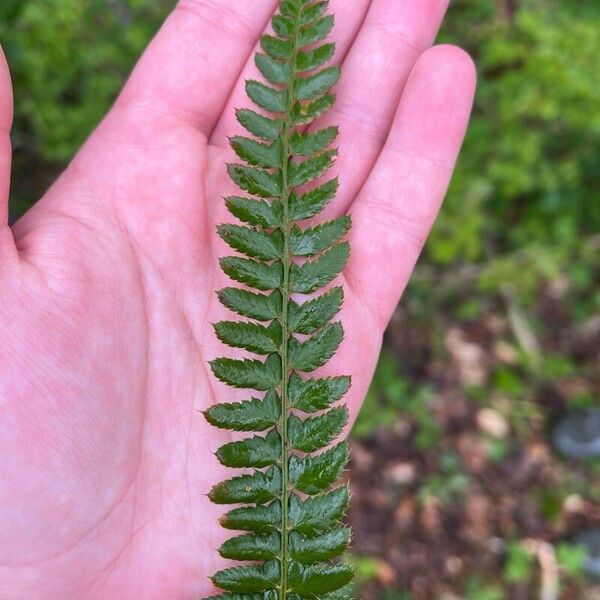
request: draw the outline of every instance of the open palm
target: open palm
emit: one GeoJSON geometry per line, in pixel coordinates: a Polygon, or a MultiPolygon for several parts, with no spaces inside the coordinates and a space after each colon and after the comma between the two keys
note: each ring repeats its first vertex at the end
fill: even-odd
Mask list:
{"type": "MultiPolygon", "coordinates": [[[[198,412],[217,401],[244,398],[219,384],[207,370],[207,361],[223,353],[210,324],[228,316],[213,292],[229,284],[216,261],[227,252],[216,235],[216,225],[229,219],[221,196],[234,192],[223,164],[232,158],[226,139],[239,131],[233,107],[245,105],[243,80],[255,75],[251,54],[275,7],[276,1],[182,0],[146,52],[113,109],[48,193],[11,230],[6,223],[10,154],[8,134],[12,112],[8,69],[0,61],[0,598],[13,600],[94,599],[193,599],[214,591],[206,576],[223,566],[215,550],[226,535],[216,523],[220,510],[205,497],[213,484],[230,476],[211,454],[230,435],[210,427],[198,412]]],[[[339,196],[324,218],[348,211],[353,215],[352,257],[344,273],[346,339],[326,372],[352,374],[354,384],[347,400],[355,416],[371,378],[386,323],[406,283],[444,195],[468,119],[474,87],[473,63],[461,50],[447,46],[430,48],[446,7],[446,0],[331,0],[338,21],[333,35],[343,69],[336,107],[316,126],[340,125],[338,172],[341,182],[339,196]]]]}

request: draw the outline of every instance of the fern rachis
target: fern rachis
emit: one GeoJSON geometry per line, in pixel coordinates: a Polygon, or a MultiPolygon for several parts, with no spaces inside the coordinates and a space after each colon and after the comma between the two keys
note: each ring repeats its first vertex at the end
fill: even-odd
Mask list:
{"type": "Polygon", "coordinates": [[[322,378],[309,375],[332,357],[344,337],[342,323],[332,322],[344,301],[342,287],[335,287],[299,302],[297,296],[316,293],[335,280],[348,259],[349,247],[343,239],[351,224],[348,216],[324,223],[307,225],[335,197],[337,178],[314,184],[332,166],[336,152],[330,146],[338,134],[335,126],[316,130],[306,128],[331,107],[336,98],[329,92],[340,76],[338,67],[325,66],[334,54],[335,44],[322,42],[332,30],[334,16],[326,14],[327,1],[283,0],[272,24],[275,35],[264,35],[254,62],[267,82],[247,81],[246,90],[251,100],[268,114],[244,108],[237,111],[238,120],[254,137],[236,136],[229,141],[242,163],[228,165],[229,176],[247,195],[226,198],[227,208],[242,224],[220,225],[218,235],[240,255],[221,259],[221,268],[231,279],[252,289],[229,287],[217,293],[222,304],[245,319],[215,323],[216,334],[223,343],[259,356],[238,360],[219,358],[210,363],[216,378],[231,386],[256,390],[265,394],[243,402],[217,404],[205,412],[206,418],[216,427],[255,434],[220,447],[216,456],[224,466],[249,470],[213,487],[210,496],[215,503],[243,505],[230,510],[221,520],[223,527],[243,532],[225,542],[219,550],[223,557],[253,563],[217,572],[212,581],[225,592],[212,600],[299,600],[303,598],[347,598],[352,569],[334,560],[345,551],[351,531],[339,523],[349,503],[346,486],[334,487],[348,459],[347,442],[334,443],[349,419],[346,406],[334,406],[351,386],[349,376],[322,378]]]}

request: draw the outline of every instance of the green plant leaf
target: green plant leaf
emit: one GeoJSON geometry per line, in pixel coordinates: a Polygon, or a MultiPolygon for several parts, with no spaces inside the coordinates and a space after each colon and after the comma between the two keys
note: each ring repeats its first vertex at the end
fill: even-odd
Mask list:
{"type": "Polygon", "coordinates": [[[228,593],[222,594],[218,596],[211,596],[205,600],[278,600],[278,592],[274,590],[270,590],[262,593],[252,594],[234,594],[228,593]]]}
{"type": "Polygon", "coordinates": [[[300,30],[299,41],[299,45],[303,46],[310,45],[322,40],[328,36],[332,29],[334,24],[334,19],[333,15],[327,15],[307,25],[303,26],[300,30]]]}
{"type": "Polygon", "coordinates": [[[284,38],[288,38],[293,37],[295,28],[295,21],[291,18],[280,15],[274,15],[272,19],[272,26],[274,30],[280,37],[284,38]]]}
{"type": "Polygon", "coordinates": [[[276,60],[265,54],[255,54],[255,65],[268,82],[278,85],[286,84],[291,78],[292,69],[290,64],[276,60]]]}
{"type": "Polygon", "coordinates": [[[263,200],[256,200],[240,197],[229,197],[224,200],[228,209],[235,217],[242,221],[253,225],[268,228],[275,228],[280,226],[281,222],[281,207],[279,202],[274,202],[270,204],[263,200]]]}
{"type": "Polygon", "coordinates": [[[290,163],[289,170],[289,175],[290,183],[295,186],[300,186],[309,182],[321,175],[332,166],[334,158],[337,154],[337,149],[331,149],[299,163],[290,163]]]}
{"type": "Polygon", "coordinates": [[[254,353],[267,355],[277,351],[280,343],[281,332],[279,332],[279,340],[277,340],[275,332],[263,326],[253,323],[226,321],[222,321],[214,325],[215,332],[220,341],[233,347],[242,348],[254,353]]]}
{"type": "Polygon", "coordinates": [[[281,263],[275,262],[269,265],[254,260],[235,257],[226,257],[219,260],[223,271],[234,280],[263,291],[267,291],[274,290],[281,286],[283,275],[283,269],[281,263]]]}
{"type": "Polygon", "coordinates": [[[304,133],[297,131],[293,133],[290,139],[290,150],[292,154],[300,156],[310,156],[323,150],[332,143],[337,136],[339,131],[337,127],[332,127],[325,128],[313,133],[304,133]]]}
{"type": "Polygon", "coordinates": [[[351,224],[351,219],[348,215],[343,217],[323,223],[314,227],[308,228],[303,231],[296,225],[291,232],[291,251],[294,256],[310,257],[315,255],[337,242],[349,231],[351,224]]]}
{"type": "Polygon", "coordinates": [[[248,290],[228,287],[217,293],[223,306],[252,321],[220,321],[213,326],[220,343],[267,357],[263,360],[219,358],[210,362],[214,375],[228,386],[266,391],[264,397],[233,403],[221,403],[204,411],[208,422],[230,431],[260,433],[224,443],[215,454],[225,467],[252,470],[214,486],[208,496],[218,504],[240,504],[219,519],[224,528],[246,532],[223,543],[219,551],[225,559],[256,562],[248,567],[235,567],[218,572],[212,580],[226,592],[212,600],[345,600],[349,595],[350,568],[327,562],[344,552],[350,533],[339,522],[348,504],[347,488],[326,491],[341,475],[349,452],[345,442],[329,447],[342,434],[349,415],[346,406],[331,408],[350,387],[350,377],[302,378],[300,374],[322,367],[333,355],[343,339],[342,323],[331,323],[343,302],[343,289],[337,286],[304,302],[292,300],[293,293],[312,294],[331,283],[342,270],[349,256],[349,245],[343,239],[351,224],[348,216],[301,228],[298,222],[315,217],[333,199],[338,187],[338,178],[318,181],[333,164],[338,149],[331,147],[339,132],[335,125],[314,131],[298,130],[322,116],[336,101],[330,90],[340,78],[340,68],[324,64],[334,55],[334,43],[319,44],[331,31],[334,16],[326,14],[327,0],[282,0],[271,22],[274,34],[262,35],[254,63],[265,81],[246,81],[247,96],[267,114],[243,108],[236,111],[237,120],[253,137],[235,136],[229,140],[241,163],[226,166],[232,181],[250,197],[232,196],[225,198],[226,207],[242,224],[220,224],[218,234],[238,255],[220,259],[223,272],[248,290]]]}
{"type": "Polygon", "coordinates": [[[270,234],[264,231],[260,231],[247,227],[236,225],[227,224],[218,226],[218,234],[230,247],[248,256],[268,261],[282,258],[283,246],[283,237],[281,232],[277,231],[270,234]]]}
{"type": "Polygon", "coordinates": [[[290,506],[289,513],[291,526],[296,531],[308,536],[314,536],[328,531],[335,527],[345,514],[349,504],[349,493],[347,487],[343,486],[324,494],[302,500],[294,494],[290,499],[290,506]]]}
{"type": "Polygon", "coordinates": [[[274,88],[253,80],[246,81],[246,90],[248,95],[253,102],[260,107],[268,111],[275,112],[281,112],[285,111],[287,104],[287,91],[274,88]]]}
{"type": "Polygon", "coordinates": [[[204,412],[205,419],[213,425],[220,428],[236,431],[248,431],[257,432],[264,431],[276,425],[281,415],[280,399],[274,390],[269,390],[263,399],[253,398],[247,401],[232,403],[223,403],[212,406],[204,412]]]}
{"type": "Polygon", "coordinates": [[[217,293],[221,303],[226,307],[240,315],[248,317],[260,321],[269,321],[278,317],[281,310],[281,295],[279,291],[274,291],[269,295],[257,294],[237,288],[225,288],[217,293]]]}
{"type": "Polygon", "coordinates": [[[260,44],[265,53],[272,58],[277,59],[290,59],[293,51],[293,43],[289,40],[283,40],[270,35],[263,35],[260,44]]]}
{"type": "Polygon", "coordinates": [[[303,72],[313,70],[323,65],[331,59],[335,51],[335,44],[328,43],[317,47],[311,50],[297,52],[295,65],[298,72],[303,72]]]}
{"type": "Polygon", "coordinates": [[[298,197],[295,194],[290,198],[289,209],[291,217],[295,220],[301,220],[308,219],[313,217],[325,208],[336,194],[339,184],[338,179],[334,178],[306,193],[298,197]]]}
{"type": "Polygon", "coordinates": [[[315,495],[327,488],[340,477],[348,459],[348,448],[346,442],[342,442],[317,456],[307,456],[301,459],[294,455],[289,458],[289,474],[290,480],[296,489],[309,495],[315,495]]]}
{"type": "Polygon", "coordinates": [[[325,409],[343,397],[350,387],[351,383],[351,378],[346,376],[304,380],[295,374],[291,374],[289,382],[289,393],[291,406],[308,413],[316,412],[325,409]]]}
{"type": "Polygon", "coordinates": [[[303,564],[311,565],[317,562],[327,561],[341,554],[346,550],[350,537],[350,528],[343,528],[334,530],[316,537],[306,537],[296,532],[292,532],[289,537],[290,549],[290,553],[293,559],[303,564]]]}
{"type": "Polygon", "coordinates": [[[270,144],[266,144],[243,136],[235,136],[230,139],[230,144],[237,155],[248,164],[268,168],[274,168],[281,166],[282,154],[282,147],[279,139],[270,144]]]}
{"type": "Polygon", "coordinates": [[[244,567],[234,567],[220,571],[211,578],[214,584],[220,588],[228,591],[237,592],[255,592],[266,591],[273,588],[277,585],[280,574],[280,569],[278,561],[268,561],[263,566],[255,565],[244,567]]]}
{"type": "Polygon", "coordinates": [[[280,6],[280,10],[283,15],[299,18],[300,13],[303,5],[304,0],[282,0],[280,6]]]}
{"type": "Polygon", "coordinates": [[[281,437],[277,431],[273,430],[265,437],[257,436],[239,441],[231,442],[220,447],[216,454],[221,464],[228,467],[247,468],[251,467],[258,468],[274,465],[280,457],[281,453],[281,437]]]}
{"type": "Polygon", "coordinates": [[[329,324],[303,342],[298,341],[297,339],[292,337],[289,342],[289,349],[290,363],[293,369],[298,371],[309,372],[314,370],[322,366],[331,358],[338,348],[343,338],[343,328],[340,322],[329,324]]]}
{"type": "Polygon", "coordinates": [[[340,311],[343,300],[343,289],[340,287],[336,287],[326,293],[300,305],[294,302],[290,303],[288,311],[288,323],[291,331],[303,334],[310,334],[320,329],[334,317],[340,311]]]}
{"type": "Polygon", "coordinates": [[[299,21],[301,25],[305,25],[321,17],[328,7],[329,1],[321,1],[304,7],[299,21]]]}
{"type": "Polygon", "coordinates": [[[217,504],[230,504],[247,503],[264,504],[276,498],[280,492],[282,476],[281,471],[278,467],[272,467],[265,473],[258,471],[251,475],[244,475],[233,478],[218,484],[213,487],[209,495],[210,499],[217,504]]]}
{"type": "Polygon", "coordinates": [[[335,104],[336,98],[334,94],[328,94],[318,99],[307,103],[297,102],[294,106],[291,113],[292,124],[295,126],[306,125],[310,124],[325,113],[335,104]]]}
{"type": "Polygon", "coordinates": [[[288,428],[288,439],[291,446],[295,449],[304,452],[313,452],[328,445],[341,434],[348,420],[348,410],[345,406],[332,409],[322,415],[303,420],[293,414],[289,419],[288,428]]]}
{"type": "Polygon", "coordinates": [[[316,259],[305,263],[301,266],[293,265],[291,271],[292,288],[294,292],[309,294],[330,283],[343,269],[349,257],[349,246],[347,242],[343,242],[335,245],[321,255],[316,259]]]}
{"type": "Polygon", "coordinates": [[[335,51],[335,44],[325,44],[304,52],[299,52],[296,56],[296,69],[300,72],[307,71],[311,71],[325,64],[333,55],[335,51]]]}
{"type": "Polygon", "coordinates": [[[243,507],[234,509],[225,514],[220,520],[221,525],[228,529],[250,531],[257,533],[270,533],[277,530],[281,526],[282,514],[280,501],[276,500],[270,504],[251,507],[243,507]]]}
{"type": "Polygon", "coordinates": [[[282,119],[274,119],[266,117],[250,109],[236,109],[236,117],[240,124],[251,133],[264,140],[273,142],[280,136],[283,124],[282,119]]]}
{"type": "Polygon", "coordinates": [[[298,99],[303,100],[312,100],[322,95],[326,92],[338,82],[340,77],[340,69],[337,67],[329,67],[309,76],[296,79],[295,84],[295,94],[298,99]]]}
{"type": "Polygon", "coordinates": [[[281,377],[281,366],[277,356],[271,354],[264,363],[257,360],[241,360],[225,358],[220,358],[213,360],[210,364],[214,375],[221,381],[232,387],[253,389],[261,391],[265,391],[276,386],[281,377]]]}
{"type": "Polygon", "coordinates": [[[258,535],[252,534],[244,535],[232,538],[223,543],[219,551],[223,558],[239,560],[258,560],[260,561],[276,559],[281,547],[281,535],[278,533],[273,533],[269,535],[258,535]]]}
{"type": "Polygon", "coordinates": [[[281,190],[281,182],[279,177],[271,174],[262,169],[242,165],[230,164],[227,168],[230,176],[235,183],[241,188],[249,193],[268,198],[278,196],[281,190]]]}
{"type": "Polygon", "coordinates": [[[353,570],[350,566],[342,564],[338,565],[310,566],[301,565],[300,563],[291,563],[289,573],[289,580],[292,590],[305,597],[312,598],[317,598],[322,594],[334,591],[340,588],[350,582],[353,576],[353,570]]]}

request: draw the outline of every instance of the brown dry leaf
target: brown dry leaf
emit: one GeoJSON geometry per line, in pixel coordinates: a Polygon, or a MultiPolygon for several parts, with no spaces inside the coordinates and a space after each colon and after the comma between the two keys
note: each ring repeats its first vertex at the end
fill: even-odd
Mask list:
{"type": "Polygon", "coordinates": [[[452,327],[447,333],[445,343],[447,349],[451,355],[458,369],[461,382],[464,386],[471,387],[475,387],[484,385],[487,378],[487,374],[484,364],[484,352],[481,346],[466,340],[464,332],[460,329],[456,327],[452,327]]]}

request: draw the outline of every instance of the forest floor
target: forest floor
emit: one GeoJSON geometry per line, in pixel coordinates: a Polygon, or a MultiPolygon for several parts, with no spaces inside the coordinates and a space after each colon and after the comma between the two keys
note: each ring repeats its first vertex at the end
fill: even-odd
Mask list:
{"type": "Polygon", "coordinates": [[[594,317],[575,327],[557,290],[545,289],[531,308],[530,319],[537,324],[535,333],[528,329],[527,320],[503,304],[487,305],[476,316],[457,325],[455,319],[415,319],[403,302],[390,326],[381,363],[367,401],[367,408],[355,429],[350,477],[353,500],[350,518],[354,531],[354,547],[362,589],[357,598],[403,600],[530,600],[534,599],[599,600],[600,590],[580,573],[582,550],[570,543],[577,533],[600,525],[600,469],[598,463],[562,458],[552,446],[552,430],[567,411],[591,405],[600,395],[600,320],[594,317]],[[521,347],[529,348],[525,361],[521,347]]]}

